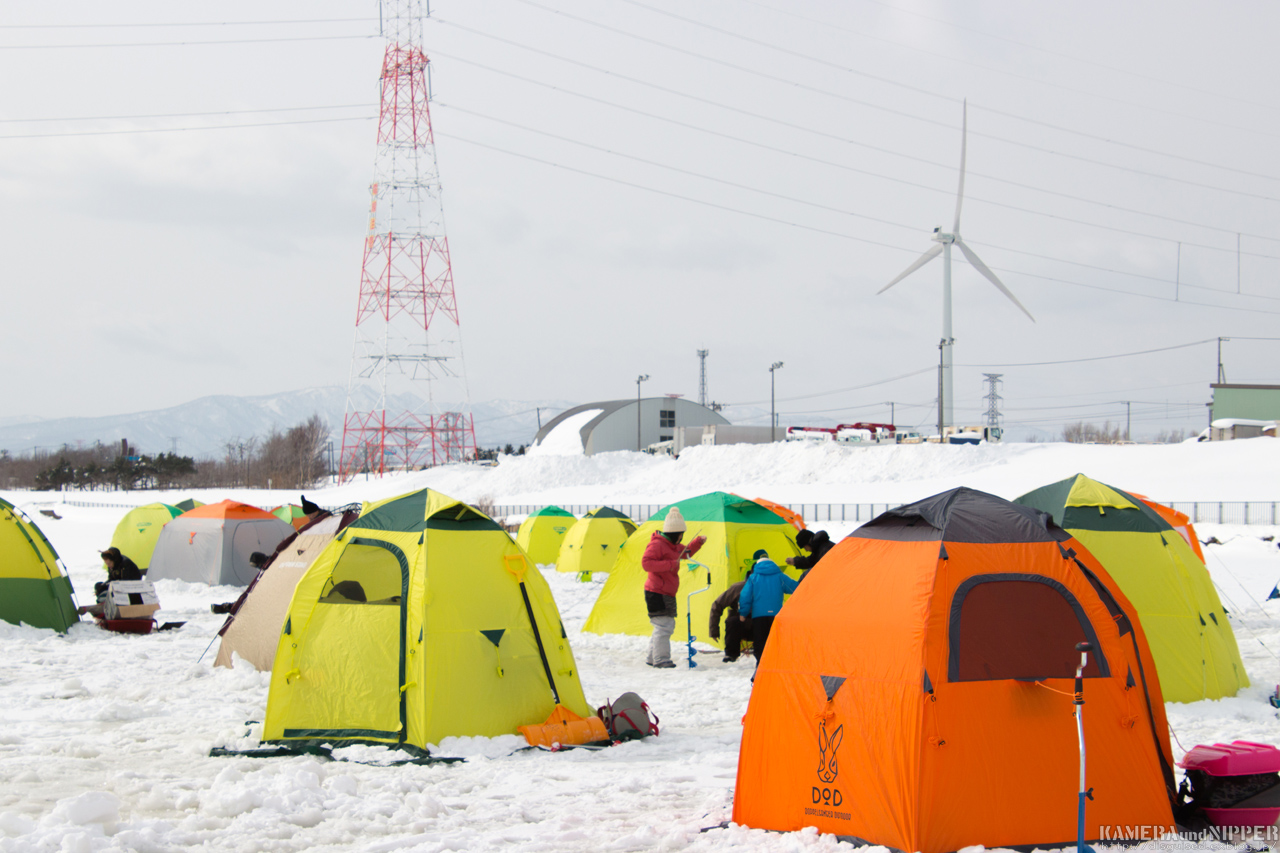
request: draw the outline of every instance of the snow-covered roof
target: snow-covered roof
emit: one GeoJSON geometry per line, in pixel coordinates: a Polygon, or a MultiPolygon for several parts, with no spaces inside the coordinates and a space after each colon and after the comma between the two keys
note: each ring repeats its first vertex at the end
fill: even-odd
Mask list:
{"type": "Polygon", "coordinates": [[[542,436],[541,440],[530,446],[525,452],[532,456],[554,456],[581,455],[585,452],[581,432],[582,428],[601,413],[601,408],[589,408],[571,414],[553,425],[549,432],[542,436]]]}

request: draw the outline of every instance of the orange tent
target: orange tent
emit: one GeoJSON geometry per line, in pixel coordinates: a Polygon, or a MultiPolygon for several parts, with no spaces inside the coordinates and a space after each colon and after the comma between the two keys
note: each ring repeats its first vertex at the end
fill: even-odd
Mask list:
{"type": "Polygon", "coordinates": [[[1157,503],[1143,495],[1133,492],[1128,493],[1139,499],[1158,514],[1185,539],[1202,563],[1206,562],[1200,541],[1199,541],[1194,527],[1188,515],[1169,506],[1157,503]]]}
{"type": "Polygon", "coordinates": [[[785,519],[790,523],[798,530],[807,529],[802,516],[788,507],[762,498],[755,498],[751,500],[779,516],[785,519]]]}
{"type": "Polygon", "coordinates": [[[1172,756],[1164,707],[1153,661],[1131,605],[1104,569],[1045,514],[972,489],[958,489],[884,513],[839,543],[808,576],[777,617],[754,684],[741,741],[733,820],[746,826],[788,831],[807,827],[900,850],[942,853],[973,845],[1063,847],[1076,841],[1078,750],[1072,695],[1080,640],[1094,643],[1083,688],[1089,786],[1096,797],[1087,804],[1086,839],[1121,839],[1128,833],[1174,831],[1172,756]]]}

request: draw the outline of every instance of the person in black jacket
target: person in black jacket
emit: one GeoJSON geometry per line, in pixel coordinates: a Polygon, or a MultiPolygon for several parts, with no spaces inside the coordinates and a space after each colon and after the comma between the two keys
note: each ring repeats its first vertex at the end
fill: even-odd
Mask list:
{"type": "Polygon", "coordinates": [[[132,560],[121,553],[119,549],[113,546],[100,553],[108,576],[108,581],[125,580],[142,580],[143,576],[140,570],[132,560]]]}
{"type": "MultiPolygon", "coordinates": [[[[741,653],[741,643],[752,636],[753,623],[749,620],[745,621],[739,619],[738,603],[741,592],[745,584],[745,579],[732,585],[713,602],[710,613],[709,634],[712,640],[719,640],[721,618],[727,609],[727,616],[725,620],[724,655],[723,662],[732,662],[737,660],[741,653]]],[[[751,574],[748,570],[747,577],[751,574]]]]}
{"type": "Polygon", "coordinates": [[[803,581],[809,572],[834,546],[827,532],[823,530],[816,531],[805,529],[797,532],[796,543],[801,549],[809,552],[808,555],[786,558],[786,564],[803,570],[799,580],[803,581]]]}
{"type": "Polygon", "coordinates": [[[130,580],[143,580],[143,573],[132,560],[121,553],[119,549],[113,546],[100,553],[108,577],[108,581],[95,583],[94,588],[97,604],[90,606],[84,606],[79,609],[79,613],[89,613],[100,617],[103,613],[103,608],[106,601],[109,583],[113,581],[130,580]]]}

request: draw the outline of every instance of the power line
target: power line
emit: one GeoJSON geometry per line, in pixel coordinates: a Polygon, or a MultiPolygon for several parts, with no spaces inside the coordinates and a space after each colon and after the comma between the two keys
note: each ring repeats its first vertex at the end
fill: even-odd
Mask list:
{"type": "Polygon", "coordinates": [[[1014,367],[1046,366],[1108,360],[1163,352],[1217,342],[1215,338],[1165,347],[1125,353],[1065,360],[1032,363],[982,364],[961,364],[955,366],[970,368],[1003,367],[1005,368],[1014,367]]]}
{"type": "Polygon", "coordinates": [[[439,106],[549,138],[632,161],[754,193],[811,207],[817,209],[866,220],[919,233],[920,228],[914,226],[814,202],[713,176],[662,163],[534,128],[514,122],[444,103],[438,103],[439,106]]]}
{"type": "Polygon", "coordinates": [[[378,35],[361,35],[307,36],[270,38],[156,42],[47,44],[16,44],[0,45],[0,51],[59,49],[132,48],[153,47],[181,47],[215,45],[250,44],[321,41],[350,40],[358,39],[365,40],[378,38],[378,35]]]}
{"type": "MultiPolygon", "coordinates": [[[[931,366],[904,374],[851,387],[783,398],[778,398],[777,402],[789,402],[803,400],[875,387],[918,375],[935,371],[937,367],[931,366]]],[[[726,405],[760,405],[771,401],[768,400],[732,403],[726,405]]]]}
{"type": "MultiPolygon", "coordinates": [[[[1038,86],[1047,86],[1128,107],[1140,108],[1181,119],[1188,119],[1209,125],[1269,137],[1274,135],[1264,131],[1227,124],[1181,112],[1159,109],[1146,102],[1133,102],[1018,73],[972,61],[939,53],[830,22],[808,17],[790,10],[778,9],[753,0],[745,1],[770,11],[816,24],[824,28],[853,33],[862,37],[1009,77],[1028,81],[1038,86]]],[[[1142,152],[1249,176],[1275,180],[1279,178],[1132,144],[1000,111],[971,101],[970,105],[1013,120],[1046,127],[1077,136],[1142,152]]],[[[1035,50],[1042,50],[1047,53],[1087,64],[1094,64],[1111,72],[1128,74],[1146,80],[1211,96],[1216,100],[1233,100],[1254,108],[1261,107],[1274,110],[1274,106],[1173,83],[1163,79],[1096,63],[993,35],[928,16],[919,15],[928,19],[1035,50]]],[[[894,11],[917,15],[915,11],[893,6],[894,11]]]]}
{"type": "Polygon", "coordinates": [[[452,134],[446,134],[450,139],[582,175],[637,189],[654,194],[678,199],[720,210],[735,213],[764,221],[849,240],[908,252],[913,250],[879,241],[786,220],[680,194],[563,164],[452,134]]]}
{"type": "MultiPolygon", "coordinates": [[[[798,159],[889,182],[950,196],[953,191],[888,175],[883,172],[843,164],[667,117],[500,69],[472,60],[434,50],[434,55],[477,67],[496,74],[659,121],[798,159]]],[[[495,41],[657,91],[726,110],[730,112],[879,153],[952,171],[956,166],[889,149],[726,104],[622,74],[459,24],[433,19],[443,24],[495,41]]],[[[1182,219],[1164,214],[1139,210],[970,170],[969,175],[997,183],[1112,210],[1233,235],[1243,234],[1257,240],[1276,241],[1280,238],[1182,219]]],[[[1179,242],[1205,250],[1236,254],[1236,249],[1195,242],[1092,222],[1017,206],[970,194],[966,200],[1122,234],[1170,243],[1179,242]]],[[[1280,257],[1253,252],[1243,252],[1249,256],[1277,261],[1280,257]]],[[[1224,193],[1235,191],[1220,188],[1224,193]]]]}
{"type": "MultiPolygon", "coordinates": [[[[916,250],[880,241],[787,220],[681,194],[559,163],[453,134],[447,134],[451,139],[482,148],[582,175],[637,189],[654,194],[682,200],[720,210],[734,213],[760,220],[857,242],[889,248],[914,254],[916,250]]],[[[1280,314],[1279,311],[1196,302],[1099,286],[1040,274],[998,267],[992,267],[997,271],[1129,296],[1172,302],[1183,305],[1214,308],[1231,311],[1247,311],[1251,313],[1280,314]]]]}
{"type": "MultiPolygon", "coordinates": [[[[781,77],[758,69],[726,61],[572,14],[548,8],[532,0],[517,1],[584,24],[750,75],[824,96],[936,126],[954,130],[954,126],[944,121],[928,118],[781,77]]],[[[971,129],[971,135],[1058,157],[1092,164],[1120,171],[1205,189],[1271,201],[1280,201],[1278,197],[1231,189],[1105,162],[971,129]]],[[[932,96],[956,104],[956,98],[935,93],[925,92],[932,96]]]]}
{"type": "Polygon", "coordinates": [[[117,135],[237,129],[358,121],[373,121],[377,117],[371,116],[283,121],[185,127],[66,132],[0,135],[0,140],[9,139],[60,138],[117,135]]]}
{"type": "MultiPolygon", "coordinates": [[[[526,125],[445,103],[438,103],[438,106],[599,152],[687,175],[697,177],[747,191],[812,207],[818,209],[867,220],[917,233],[921,230],[918,226],[894,221],[766,190],[643,158],[535,128],[526,125]]],[[[1052,261],[1123,275],[1130,275],[1170,284],[1174,282],[1165,278],[1119,270],[1028,252],[994,244],[986,244],[995,248],[1052,261]]],[[[1096,224],[989,201],[992,205],[1127,234],[1161,240],[1166,238],[1096,224]]],[[[1247,253],[1255,257],[1280,261],[1280,256],[1247,253]]],[[[908,185],[926,189],[933,188],[903,180],[908,185]]],[[[1218,247],[1189,243],[1201,248],[1214,249],[1218,247]]],[[[1210,289],[1187,283],[1187,287],[1210,289]]],[[[1239,234],[1228,229],[1219,229],[1226,233],[1239,234]]],[[[1280,297],[1258,297],[1279,300],[1280,297]]],[[[1226,248],[1219,251],[1232,251],[1226,248]]]]}
{"type": "MultiPolygon", "coordinates": [[[[783,194],[662,163],[534,128],[515,122],[441,102],[438,106],[581,147],[685,175],[699,178],[746,191],[803,205],[825,211],[853,217],[915,232],[919,230],[916,226],[868,215],[783,194]]],[[[1162,277],[1129,271],[1119,270],[994,244],[975,243],[975,245],[988,245],[994,248],[1041,259],[1121,275],[1126,275],[1172,285],[1173,281],[1162,277]]],[[[1226,292],[1205,286],[1186,283],[1187,287],[1219,293],[1226,292]]],[[[1280,301],[1280,297],[1261,295],[1249,295],[1253,298],[1280,301]]]]}
{"type": "Polygon", "coordinates": [[[271,108],[175,113],[66,117],[40,118],[10,118],[0,119],[1,124],[59,122],[73,122],[170,118],[254,114],[284,112],[311,111],[361,108],[366,109],[377,108],[377,103],[356,104],[303,107],[271,108]]]}
{"type": "Polygon", "coordinates": [[[946,25],[953,28],[974,33],[989,38],[1088,65],[1092,65],[1110,72],[1124,74],[1146,80],[1180,88],[1184,88],[1222,100],[1233,100],[1249,106],[1275,109],[1275,105],[1253,101],[1181,84],[1173,84],[1163,79],[1099,62],[1081,58],[1065,53],[1034,45],[959,24],[879,0],[865,0],[877,5],[946,25]]]}
{"type": "Polygon", "coordinates": [[[330,18],[326,19],[293,19],[246,21],[178,22],[161,23],[155,22],[119,23],[29,24],[0,24],[0,30],[19,29],[102,29],[125,28],[163,28],[284,25],[332,23],[373,23],[377,18],[330,18]]]}

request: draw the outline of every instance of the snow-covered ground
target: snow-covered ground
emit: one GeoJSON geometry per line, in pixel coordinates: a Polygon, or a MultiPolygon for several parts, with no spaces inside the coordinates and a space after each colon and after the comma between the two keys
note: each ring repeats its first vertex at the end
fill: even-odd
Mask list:
{"type": "MultiPolygon", "coordinates": [[[[696,669],[654,670],[643,665],[645,638],[581,634],[599,585],[545,571],[564,616],[589,700],[594,706],[631,689],[647,699],[662,722],[661,736],[601,751],[518,752],[519,738],[446,740],[438,750],[469,759],[453,765],[387,767],[382,749],[346,750],[353,761],[324,762],[311,757],[264,759],[207,757],[213,746],[245,746],[263,718],[269,675],[248,668],[214,669],[209,646],[223,618],[210,614],[209,603],[233,600],[238,589],[159,581],[160,620],[187,621],[182,629],[146,636],[113,635],[82,623],[67,635],[0,623],[0,851],[193,850],[278,851],[306,850],[439,851],[833,850],[841,844],[813,833],[778,834],[733,827],[702,833],[730,817],[741,718],[749,698],[751,662],[722,663],[718,654],[701,655],[696,669]]],[[[663,503],[718,489],[792,502],[907,502],[962,484],[1010,497],[1078,472],[1164,501],[1280,499],[1280,441],[1258,439],[1231,443],[1109,447],[1042,445],[854,448],[807,444],[695,448],[677,461],[625,453],[592,457],[504,458],[496,468],[460,466],[306,492],[325,506],[377,499],[429,486],[462,499],[497,503],[663,503]]],[[[1206,548],[1211,572],[1222,591],[1253,686],[1232,699],[1169,706],[1169,719],[1181,746],[1240,738],[1280,744],[1280,721],[1266,699],[1280,679],[1280,601],[1264,600],[1280,575],[1275,527],[1202,525],[1199,536],[1223,542],[1206,548]]],[[[82,603],[103,574],[97,552],[107,545],[123,510],[62,504],[58,495],[12,492],[3,496],[32,513],[64,559],[82,603]],[[39,508],[54,509],[59,521],[36,513],[39,508]]],[[[298,497],[295,493],[232,491],[195,495],[206,501],[231,497],[267,507],[298,497]]],[[[129,506],[188,494],[97,493],[67,498],[129,506]]],[[[835,538],[853,526],[826,525],[835,538]]]]}

